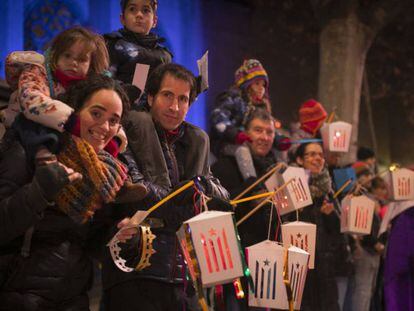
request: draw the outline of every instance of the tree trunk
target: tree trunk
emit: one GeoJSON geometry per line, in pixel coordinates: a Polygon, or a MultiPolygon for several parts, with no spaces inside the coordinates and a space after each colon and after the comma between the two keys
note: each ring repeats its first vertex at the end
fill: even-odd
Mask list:
{"type": "Polygon", "coordinates": [[[336,114],[339,119],[353,124],[350,149],[348,154],[344,155],[343,160],[346,164],[355,161],[356,157],[359,117],[359,108],[360,102],[362,81],[365,63],[366,55],[373,39],[373,35],[364,24],[361,23],[356,15],[352,13],[343,18],[332,19],[325,25],[321,31],[320,40],[320,65],[318,93],[320,102],[324,105],[328,112],[335,110],[336,114]]]}

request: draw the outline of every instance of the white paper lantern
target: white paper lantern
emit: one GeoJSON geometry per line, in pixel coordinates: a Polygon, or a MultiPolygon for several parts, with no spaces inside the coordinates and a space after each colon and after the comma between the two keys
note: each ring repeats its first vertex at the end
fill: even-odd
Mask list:
{"type": "Polygon", "coordinates": [[[410,200],[414,199],[414,172],[408,169],[404,168],[400,168],[388,173],[386,179],[389,184],[390,188],[390,193],[393,200],[410,200]]]}
{"type": "Polygon", "coordinates": [[[309,269],[314,269],[315,255],[316,233],[317,228],[315,224],[308,223],[304,222],[297,221],[293,222],[282,224],[282,239],[284,247],[295,246],[304,250],[310,254],[309,269]]]}
{"type": "Polygon", "coordinates": [[[197,272],[199,269],[203,287],[209,287],[214,285],[228,283],[243,275],[242,260],[236,234],[232,213],[228,212],[214,211],[206,211],[184,222],[177,234],[192,277],[196,277],[197,272]],[[195,253],[195,259],[190,252],[192,248],[195,253]],[[193,265],[195,260],[197,267],[193,265]]]}
{"type": "Polygon", "coordinates": [[[289,166],[283,173],[277,172],[273,174],[266,180],[265,185],[269,191],[274,191],[274,190],[290,180],[293,179],[284,189],[273,196],[273,200],[281,215],[283,215],[296,210],[312,204],[312,200],[307,180],[308,179],[303,168],[289,166]]]}
{"type": "MultiPolygon", "coordinates": [[[[286,249],[275,242],[267,240],[246,248],[249,266],[254,285],[254,293],[250,289],[249,300],[249,306],[256,307],[282,309],[287,310],[289,307],[286,289],[283,279],[283,273],[286,249]]],[[[292,292],[294,300],[295,309],[300,309],[301,301],[307,273],[309,256],[307,252],[295,247],[288,248],[288,275],[291,285],[292,292]]]]}
{"type": "Polygon", "coordinates": [[[324,149],[334,152],[348,152],[349,148],[351,135],[352,131],[352,125],[349,123],[341,121],[337,121],[339,122],[326,123],[322,126],[320,130],[323,142],[324,149]]]}
{"type": "Polygon", "coordinates": [[[373,218],[375,207],[375,202],[364,195],[359,196],[347,196],[342,200],[341,205],[341,232],[346,233],[359,234],[363,235],[371,232],[373,218]]]}

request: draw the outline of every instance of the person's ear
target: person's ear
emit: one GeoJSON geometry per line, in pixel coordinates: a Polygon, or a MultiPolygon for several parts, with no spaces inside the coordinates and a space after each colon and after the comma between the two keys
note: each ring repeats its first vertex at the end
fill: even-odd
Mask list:
{"type": "Polygon", "coordinates": [[[157,25],[158,19],[157,15],[154,15],[152,28],[155,28],[157,25]]]}
{"type": "Polygon", "coordinates": [[[125,18],[123,13],[121,13],[120,16],[120,21],[123,26],[125,26],[125,18]]]}
{"type": "Polygon", "coordinates": [[[296,157],[296,163],[297,163],[301,166],[303,166],[304,162],[302,158],[300,157],[296,157]]]}

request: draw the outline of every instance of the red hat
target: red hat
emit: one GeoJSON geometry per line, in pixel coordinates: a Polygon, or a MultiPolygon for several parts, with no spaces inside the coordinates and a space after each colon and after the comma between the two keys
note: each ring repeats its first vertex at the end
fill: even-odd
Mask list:
{"type": "Polygon", "coordinates": [[[320,128],[327,117],[327,113],[323,107],[322,104],[311,98],[302,104],[299,110],[299,120],[301,125],[301,129],[313,135],[313,137],[320,128]]]}

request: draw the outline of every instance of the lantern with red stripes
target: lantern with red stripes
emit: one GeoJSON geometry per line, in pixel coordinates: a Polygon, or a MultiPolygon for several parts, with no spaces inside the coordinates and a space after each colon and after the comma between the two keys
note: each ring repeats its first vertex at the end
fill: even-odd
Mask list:
{"type": "Polygon", "coordinates": [[[295,309],[300,309],[300,308],[308,267],[309,254],[301,249],[294,247],[287,249],[278,244],[277,242],[267,240],[246,248],[247,258],[250,272],[253,280],[254,288],[250,290],[249,299],[249,306],[256,307],[282,309],[286,310],[289,309],[288,298],[283,277],[284,265],[287,264],[289,281],[294,301],[295,309]],[[288,251],[287,263],[285,263],[285,252],[288,251]]]}
{"type": "Polygon", "coordinates": [[[285,183],[290,181],[286,188],[275,194],[272,198],[274,203],[278,209],[280,214],[283,215],[312,204],[312,200],[307,180],[308,180],[304,169],[302,168],[290,166],[286,168],[284,172],[282,173],[277,172],[272,175],[266,180],[265,185],[268,191],[273,191],[285,183]]]}
{"type": "Polygon", "coordinates": [[[206,211],[184,222],[177,234],[184,256],[189,267],[190,273],[193,279],[200,277],[203,287],[209,287],[214,285],[228,283],[243,275],[243,268],[241,254],[236,234],[232,213],[228,212],[214,211],[206,211]]]}
{"type": "Polygon", "coordinates": [[[388,173],[387,180],[390,186],[391,194],[392,199],[397,200],[410,200],[414,199],[414,172],[408,169],[404,168],[398,168],[388,173]]]}
{"type": "Polygon", "coordinates": [[[349,123],[341,121],[330,123],[326,123],[322,126],[320,130],[323,142],[324,149],[334,152],[348,152],[349,148],[352,129],[352,125],[349,123]]]}
{"type": "Polygon", "coordinates": [[[295,246],[304,250],[310,254],[309,269],[314,269],[315,254],[316,234],[317,229],[315,224],[307,223],[306,222],[294,221],[295,222],[286,223],[281,226],[282,230],[282,239],[284,247],[295,246]]]}
{"type": "Polygon", "coordinates": [[[348,195],[342,200],[341,205],[341,232],[346,233],[359,234],[363,235],[371,232],[373,217],[375,206],[375,202],[364,195],[356,196],[348,195]]]}

